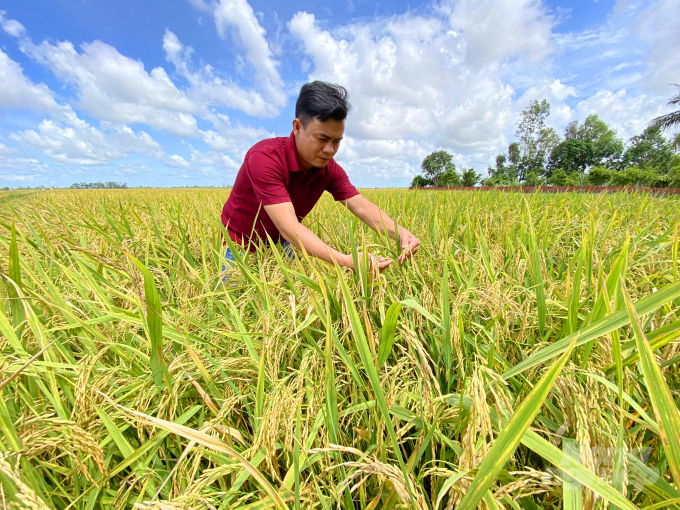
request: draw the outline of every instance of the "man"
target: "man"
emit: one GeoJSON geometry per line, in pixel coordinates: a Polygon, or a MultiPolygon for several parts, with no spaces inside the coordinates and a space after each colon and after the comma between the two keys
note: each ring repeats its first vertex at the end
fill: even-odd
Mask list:
{"type": "MultiPolygon", "coordinates": [[[[383,211],[360,194],[350,182],[345,172],[334,160],[344,133],[345,122],[350,106],[346,89],[340,86],[319,81],[303,85],[297,101],[291,136],[267,139],[256,143],[247,153],[237,176],[231,193],[223,208],[221,219],[234,243],[244,245],[251,241],[266,240],[268,234],[274,242],[284,240],[299,249],[303,246],[307,253],[331,264],[335,261],[342,267],[354,268],[352,255],[341,253],[327,245],[301,222],[326,190],[373,230],[383,232],[383,224],[391,238],[395,238],[394,221],[383,211]]],[[[401,263],[419,250],[419,240],[405,228],[399,227],[402,252],[398,259],[401,263]]],[[[382,272],[393,260],[371,255],[372,263],[382,272]]],[[[233,255],[227,250],[227,258],[233,260],[233,255]]]]}

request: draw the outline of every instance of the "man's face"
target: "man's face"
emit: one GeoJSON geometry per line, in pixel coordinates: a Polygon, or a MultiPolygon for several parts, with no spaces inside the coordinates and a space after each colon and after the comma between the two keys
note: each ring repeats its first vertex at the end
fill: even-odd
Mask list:
{"type": "Polygon", "coordinates": [[[306,127],[303,126],[300,120],[296,118],[293,122],[293,132],[295,137],[297,150],[301,165],[304,170],[308,170],[312,167],[321,168],[325,166],[328,162],[337,152],[344,133],[345,121],[340,121],[330,118],[323,122],[318,119],[314,118],[308,122],[306,127]]]}

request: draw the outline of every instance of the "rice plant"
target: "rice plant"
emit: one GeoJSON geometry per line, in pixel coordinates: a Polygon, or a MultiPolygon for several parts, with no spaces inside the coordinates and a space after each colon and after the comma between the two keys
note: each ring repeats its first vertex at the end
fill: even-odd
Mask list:
{"type": "MultiPolygon", "coordinates": [[[[367,196],[417,235],[423,244],[417,258],[375,276],[365,267],[356,274],[298,254],[290,260],[280,246],[235,251],[237,262],[224,273],[220,211],[228,190],[83,190],[3,195],[0,212],[0,508],[92,509],[96,508],[185,509],[417,509],[680,508],[680,282],[678,275],[680,200],[637,193],[541,195],[537,194],[363,190],[367,196]]],[[[371,231],[326,197],[304,222],[331,246],[355,256],[364,251],[396,257],[395,241],[371,231]]]]}

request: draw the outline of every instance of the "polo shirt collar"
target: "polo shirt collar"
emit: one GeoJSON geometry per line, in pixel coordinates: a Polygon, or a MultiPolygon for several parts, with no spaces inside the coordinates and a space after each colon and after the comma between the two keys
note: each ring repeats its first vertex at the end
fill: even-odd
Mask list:
{"type": "MultiPolygon", "coordinates": [[[[286,157],[288,165],[289,172],[302,172],[303,170],[299,163],[294,132],[292,131],[286,142],[286,157]]],[[[324,174],[327,170],[327,165],[321,168],[317,168],[319,174],[324,174]]]]}

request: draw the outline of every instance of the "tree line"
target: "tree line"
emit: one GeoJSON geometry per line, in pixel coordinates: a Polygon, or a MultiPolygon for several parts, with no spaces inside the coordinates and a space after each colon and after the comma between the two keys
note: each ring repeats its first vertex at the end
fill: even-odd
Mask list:
{"type": "MultiPolygon", "coordinates": [[[[487,186],[543,185],[566,186],[595,185],[670,187],[680,187],[680,132],[667,140],[662,131],[680,123],[680,110],[654,119],[643,132],[625,142],[596,114],[590,115],[581,123],[574,121],[568,124],[562,136],[545,124],[550,112],[550,104],[545,100],[539,102],[535,100],[520,114],[515,135],[518,140],[509,144],[507,152],[496,156],[494,166],[488,166],[488,177],[483,179],[471,167],[458,174],[451,154],[442,150],[433,152],[424,159],[421,165],[422,175],[417,175],[412,182],[411,187],[436,186],[473,186],[478,183],[487,186]]],[[[669,105],[680,105],[680,86],[676,85],[679,93],[669,101],[669,105]]]]}
{"type": "Polygon", "coordinates": [[[119,183],[110,181],[105,183],[99,182],[94,182],[88,183],[84,182],[78,183],[74,183],[69,187],[72,189],[127,189],[127,183],[119,183]]]}

